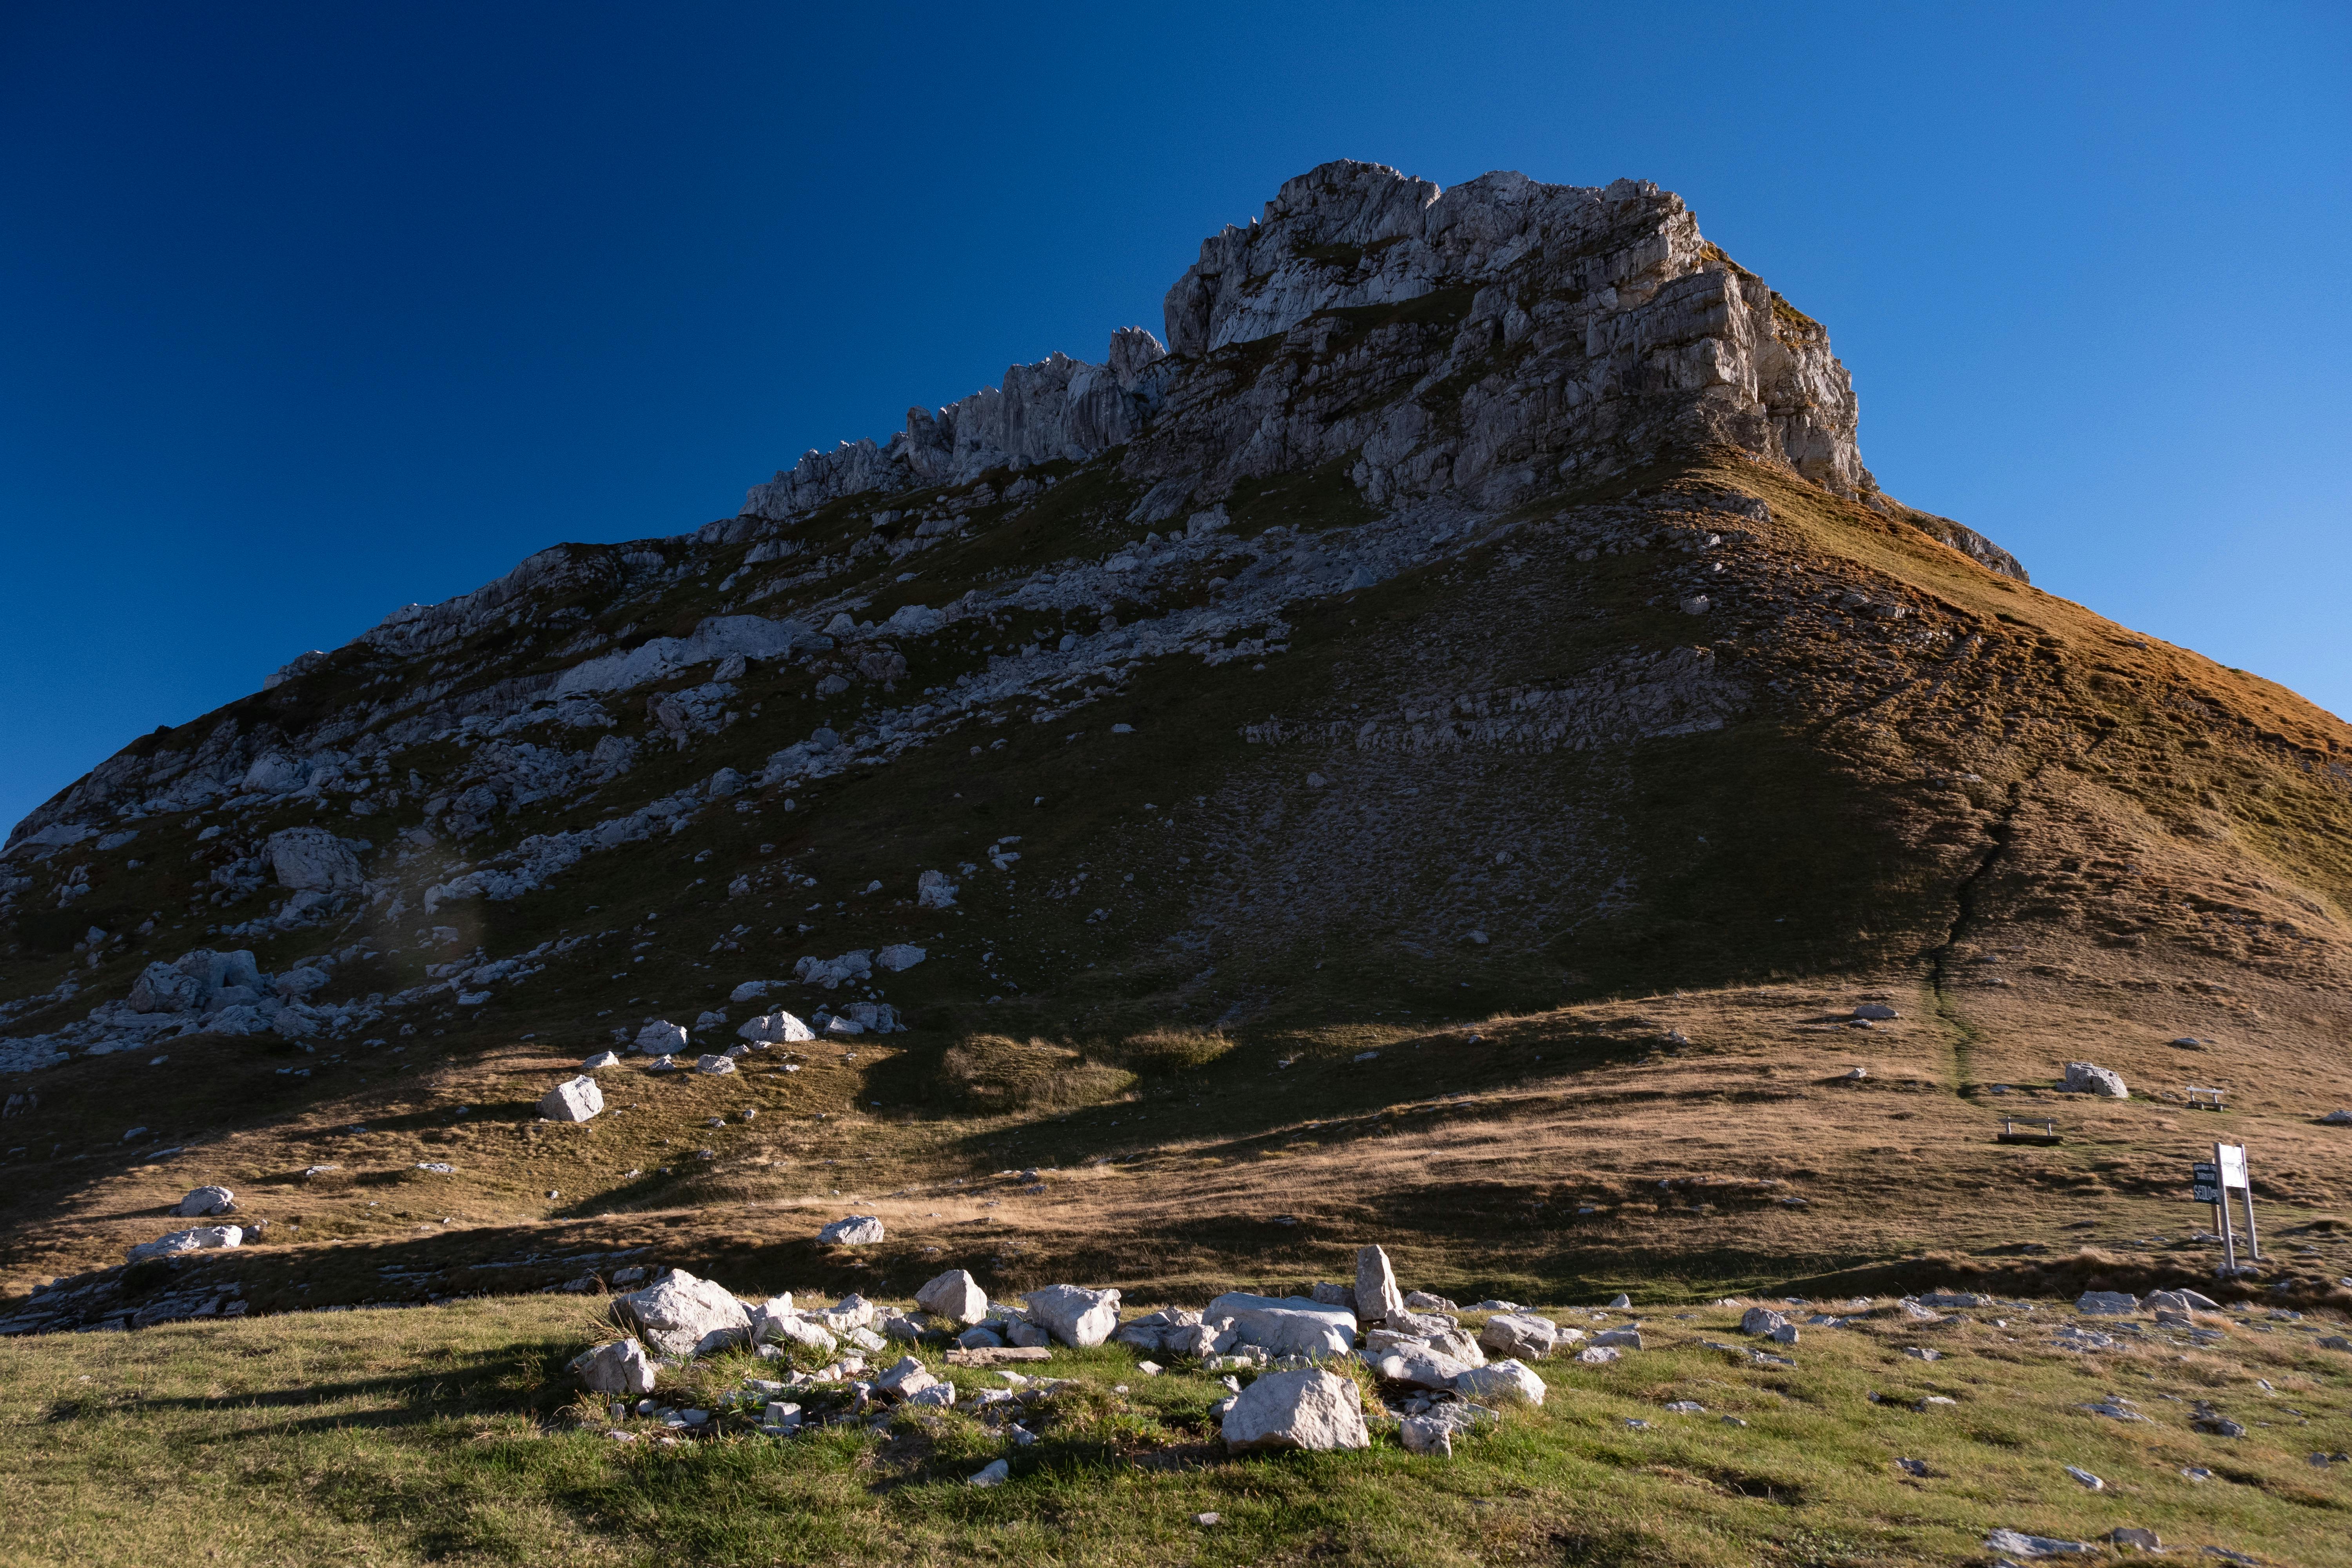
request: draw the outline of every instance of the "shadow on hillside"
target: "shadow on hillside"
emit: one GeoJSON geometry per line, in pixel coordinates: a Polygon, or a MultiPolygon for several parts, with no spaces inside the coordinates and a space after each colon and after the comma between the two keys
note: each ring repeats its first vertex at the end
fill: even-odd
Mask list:
{"type": "Polygon", "coordinates": [[[457,1355],[436,1353],[429,1369],[243,1392],[228,1401],[208,1395],[144,1396],[111,1401],[72,1396],[55,1402],[42,1414],[47,1423],[65,1424],[108,1413],[136,1417],[218,1411],[225,1402],[245,1411],[319,1411],[309,1418],[278,1419],[222,1435],[232,1439],[309,1431],[415,1427],[459,1415],[551,1409],[572,1397],[564,1368],[572,1352],[562,1347],[513,1345],[457,1355]],[[350,1409],[352,1403],[383,1407],[350,1409]]]}

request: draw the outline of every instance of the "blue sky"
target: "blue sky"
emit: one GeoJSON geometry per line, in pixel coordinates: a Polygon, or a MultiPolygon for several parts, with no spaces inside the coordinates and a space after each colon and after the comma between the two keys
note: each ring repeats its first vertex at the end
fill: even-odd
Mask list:
{"type": "Polygon", "coordinates": [[[1160,299],[1210,231],[1252,216],[1282,179],[1336,155],[1374,159],[1449,184],[1495,167],[1575,184],[1644,176],[1684,195],[1707,234],[1828,327],[1862,397],[1864,457],[1893,494],[1974,525],[2019,553],[2046,588],[2352,713],[2347,466],[2352,416],[2340,342],[2352,252],[2352,28],[2341,5],[1252,5],[829,8],[748,5],[16,4],[0,26],[0,822],[11,822],[136,734],[232,700],[295,653],[344,642],[400,605],[464,593],[548,542],[670,534],[735,511],[743,490],[810,447],[874,434],[1056,349],[1096,359],[1114,327],[1160,324],[1160,299]]]}

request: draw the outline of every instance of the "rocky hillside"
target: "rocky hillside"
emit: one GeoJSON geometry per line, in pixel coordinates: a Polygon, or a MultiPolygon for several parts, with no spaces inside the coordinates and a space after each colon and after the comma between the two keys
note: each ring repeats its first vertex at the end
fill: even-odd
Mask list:
{"type": "MultiPolygon", "coordinates": [[[[1679,199],[1643,182],[1574,189],[1496,173],[1447,191],[1370,163],[1332,163],[1287,183],[1255,221],[1213,237],[1165,299],[1163,338],[1121,329],[1099,365],[1054,355],[889,436],[809,454],[698,531],[614,545],[557,544],[463,598],[399,610],[344,647],[296,658],[251,697],[126,746],[16,826],[0,859],[0,1069],[11,1087],[8,1167],[68,1160],[126,1107],[184,1146],[336,1105],[363,1116],[362,1071],[421,1033],[454,1055],[532,1038],[574,1055],[646,1038],[714,1053],[777,1007],[818,1027],[907,1037],[893,1101],[946,1117],[985,1101],[1018,1039],[1130,1080],[1159,1041],[1350,1023],[1412,1028],[1633,994],[1902,973],[1942,996],[2026,963],[2218,1005],[2270,986],[2301,1021],[2294,1058],[2332,1086],[2352,883],[2352,732],[2294,695],[2041,594],[1998,544],[1885,494],[1859,457],[1855,395],[1822,328],[1708,242],[1679,199]],[[163,1059],[177,1071],[239,1061],[254,1087],[203,1111],[145,1108],[163,1059]]],[[[89,1173],[56,1168],[56,1214],[83,1201],[89,1173]]]]}

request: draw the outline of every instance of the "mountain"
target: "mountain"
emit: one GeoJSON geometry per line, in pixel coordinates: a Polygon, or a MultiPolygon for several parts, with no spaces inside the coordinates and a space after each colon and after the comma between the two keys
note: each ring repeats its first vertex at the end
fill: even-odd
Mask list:
{"type": "MultiPolygon", "coordinates": [[[[1643,182],[1577,189],[1495,173],[1453,189],[1345,161],[1288,181],[1256,220],[1212,237],[1165,299],[1163,337],[1123,328],[1098,365],[1054,355],[889,436],[809,454],[692,534],[541,551],[495,583],[294,660],[249,698],[129,744],[16,826],[0,859],[0,1063],[28,1131],[6,1160],[32,1215],[0,1259],[94,1261],[144,1226],[96,1221],[194,1163],[408,1168],[461,1095],[506,1106],[517,1140],[565,1062],[675,1023],[714,1053],[771,1008],[839,1031],[756,1081],[793,1131],[709,1134],[719,1149],[578,1161],[541,1201],[542,1150],[482,1156],[476,1217],[525,1226],[801,1194],[846,1157],[903,1189],[1024,1157],[1156,1158],[1226,1141],[1322,1150],[1323,1184],[1222,1173],[1218,1213],[1434,1203],[1457,1187],[1574,1186],[1525,1168],[1537,1149],[1616,1170],[1625,1127],[1662,1144],[1811,1052],[1885,1051],[1954,1132],[2085,1052],[2151,1085],[2214,1078],[2299,1151],[2303,1111],[2352,1087],[2341,1054],[2352,866],[2352,732],[2298,696],[2040,592],[2008,551],[1884,492],[1858,454],[1856,397],[1822,328],[1706,240],[1680,200],[1643,182]],[[1389,1131],[1415,1096],[1501,1093],[1476,1178],[1366,1163],[1310,1132],[1308,1083],[1389,1131]],[[1689,1079],[1614,1134],[1579,1119],[1596,1085],[1689,1079]],[[1847,1016],[1859,995],[1894,996],[1899,1020],[1865,1036],[1847,1016]]],[[[1058,1218],[1031,1253],[1138,1268],[1171,1233],[1139,1207],[1058,1218]]],[[[1822,1268],[1900,1253],[1862,1203],[1801,1248],[1822,1268]]],[[[1463,1269],[1536,1269],[1557,1237],[1471,1247],[1463,1269]]],[[[1717,1163],[1820,1172],[1746,1125],[1717,1163]]],[[[1858,1122],[1829,1110],[1821,1137],[1868,1166],[1879,1101],[1858,1122]]],[[[303,1235],[383,1237],[349,1194],[303,1235]]],[[[1902,1196],[1948,1217],[1974,1205],[1975,1177],[1902,1196]]],[[[1202,1231],[1202,1253],[1263,1253],[1280,1234],[1202,1231]]],[[[1724,1270],[1785,1274],[1766,1236],[1724,1270]]],[[[2293,1153],[2279,1190],[2329,1194],[2293,1153]]]]}

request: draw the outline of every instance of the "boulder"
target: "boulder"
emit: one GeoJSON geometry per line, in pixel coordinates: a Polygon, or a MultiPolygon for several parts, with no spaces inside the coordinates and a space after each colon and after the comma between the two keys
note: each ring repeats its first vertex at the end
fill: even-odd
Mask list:
{"type": "Polygon", "coordinates": [[[639,1342],[631,1337],[593,1347],[570,1362],[568,1370],[577,1375],[588,1392],[613,1394],[648,1394],[656,1385],[655,1364],[639,1342]]]}
{"type": "Polygon", "coordinates": [[[1789,1326],[1789,1321],[1782,1313],[1761,1307],[1751,1307],[1744,1312],[1739,1327],[1741,1332],[1752,1335],[1768,1336],[1789,1326]]]}
{"type": "Polygon", "coordinates": [[[1976,1310],[1994,1305],[1994,1297],[1981,1293],[1958,1291],[1933,1291],[1917,1298],[1921,1305],[1930,1308],[1948,1310],[1976,1310]]]}
{"type": "Polygon", "coordinates": [[[819,1243],[849,1246],[873,1245],[884,1241],[886,1233],[884,1225],[877,1217],[851,1215],[824,1226],[815,1237],[819,1243]]]}
{"type": "Polygon", "coordinates": [[[1125,1344],[1144,1354],[1205,1354],[1213,1346],[1213,1331],[1202,1337],[1203,1313],[1183,1309],[1164,1309],[1119,1325],[1111,1336],[1113,1342],[1125,1344]]]}
{"type": "Polygon", "coordinates": [[[940,1274],[917,1290],[914,1300],[927,1311],[961,1325],[975,1325],[988,1315],[989,1304],[987,1296],[969,1272],[960,1268],[940,1274]]]}
{"type": "Polygon", "coordinates": [[[1359,1248],[1354,1295],[1354,1312],[1363,1321],[1378,1321],[1407,1309],[1385,1249],[1374,1245],[1359,1248]]]}
{"type": "Polygon", "coordinates": [[[1897,1019],[1900,1016],[1894,1007],[1883,1003],[1863,1003],[1853,1010],[1850,1016],[1856,1019],[1870,1021],[1886,1021],[1897,1019]]]}
{"type": "Polygon", "coordinates": [[[894,973],[901,972],[922,963],[927,956],[926,950],[910,944],[898,943],[884,947],[875,953],[874,961],[878,966],[894,973]]]}
{"type": "Polygon", "coordinates": [[[539,1114],[547,1120],[567,1122],[584,1122],[600,1113],[604,1108],[604,1097],[595,1080],[583,1074],[553,1088],[539,1102],[539,1114]]]}
{"type": "Polygon", "coordinates": [[[829,1356],[838,1346],[835,1336],[821,1325],[797,1313],[788,1311],[782,1314],[770,1313],[759,1324],[759,1338],[762,1342],[795,1343],[829,1356]]]}
{"type": "Polygon", "coordinates": [[[1349,1310],[1299,1298],[1268,1298],[1244,1292],[1230,1292],[1213,1300],[1203,1313],[1205,1322],[1227,1325],[1219,1333],[1215,1344],[1220,1351],[1236,1343],[1256,1344],[1275,1353],[1318,1356],[1345,1354],[1353,1345],[1357,1320],[1349,1310]]]}
{"type": "Polygon", "coordinates": [[[2092,1552],[2096,1549],[2088,1542],[2047,1538],[2003,1528],[1991,1531],[1984,1541],[1984,1549],[1996,1554],[2014,1558],[2036,1558],[2059,1555],[2092,1552]]]}
{"type": "Polygon", "coordinates": [[[2318,1121],[2323,1125],[2342,1126],[2352,1126],[2352,1110],[2339,1109],[2319,1118],[2318,1121]]]}
{"type": "Polygon", "coordinates": [[[1452,1428],[1444,1423],[1433,1420],[1425,1415],[1408,1415],[1400,1425],[1400,1440],[1408,1452],[1450,1458],[1453,1452],[1452,1428]]]}
{"type": "Polygon", "coordinates": [[[1453,1390],[1466,1398],[1516,1399],[1541,1405],[1548,1389],[1536,1372],[1519,1361],[1507,1359],[1486,1366],[1468,1369],[1454,1377],[1453,1390]]]}
{"type": "Polygon", "coordinates": [[[203,1003],[205,988],[203,979],[184,973],[175,965],[158,962],[148,964],[131,990],[126,1005],[134,1014],[172,1014],[196,1010],[203,1003]]]}
{"type": "Polygon", "coordinates": [[[1081,1349],[1103,1343],[1117,1325],[1120,1293],[1118,1289],[1094,1290],[1058,1283],[1023,1296],[1028,1317],[1062,1343],[1081,1349]]]}
{"type": "Polygon", "coordinates": [[[168,1234],[153,1241],[134,1246],[128,1249],[127,1260],[131,1263],[193,1251],[238,1247],[245,1233],[241,1226],[232,1226],[196,1227],[168,1234]]]}
{"type": "Polygon", "coordinates": [[[1477,1342],[1485,1349],[1503,1356],[1522,1359],[1539,1359],[1549,1353],[1559,1339],[1559,1326],[1550,1320],[1524,1312],[1503,1312],[1491,1317],[1480,1330],[1477,1342]]]}
{"type": "Polygon", "coordinates": [[[605,1051],[591,1056],[582,1063],[583,1070],[594,1071],[621,1065],[622,1058],[616,1052],[605,1051]]]}
{"type": "Polygon", "coordinates": [[[740,983],[730,993],[729,1001],[734,1004],[740,1004],[763,998],[773,984],[780,983],[761,980],[740,983]]]}
{"type": "Polygon", "coordinates": [[[1318,1281],[1310,1286],[1309,1298],[1319,1304],[1343,1307],[1353,1314],[1357,1306],[1352,1285],[1335,1282],[1318,1281]]]}
{"type": "Polygon", "coordinates": [[[719,1284],[674,1268],[648,1288],[614,1298],[612,1310],[616,1321],[635,1331],[636,1336],[665,1359],[680,1360],[751,1342],[752,1326],[750,1314],[742,1303],[719,1284]]]}
{"type": "Polygon", "coordinates": [[[1381,1380],[1434,1391],[1453,1390],[1459,1376],[1470,1371],[1486,1369],[1472,1367],[1441,1352],[1418,1345],[1366,1351],[1366,1363],[1381,1380]]]}
{"type": "Polygon", "coordinates": [[[2063,1087],[2067,1091],[2123,1100],[2129,1099],[2129,1091],[2121,1077],[2111,1070],[2085,1062],[2070,1062],[2066,1064],[2063,1087]]]}
{"type": "Polygon", "coordinates": [[[1453,1313],[1461,1310],[1452,1300],[1435,1294],[1416,1289],[1404,1293],[1404,1306],[1410,1310],[1420,1312],[1453,1313]]]}
{"type": "Polygon", "coordinates": [[[733,1058],[725,1055],[704,1054],[698,1057],[695,1071],[702,1074],[719,1076],[732,1074],[738,1070],[733,1058]]]}
{"type": "Polygon", "coordinates": [[[954,898],[960,888],[950,882],[943,871],[927,870],[920,873],[918,882],[918,907],[923,909],[943,909],[954,907],[954,898]]]}
{"type": "Polygon", "coordinates": [[[1612,1346],[1589,1345],[1576,1352],[1575,1359],[1578,1363],[1585,1364],[1603,1364],[1620,1360],[1622,1352],[1619,1348],[1612,1346]]]}
{"type": "Polygon", "coordinates": [[[1370,1442],[1356,1383],[1329,1372],[1309,1369],[1275,1373],[1260,1377],[1236,1397],[1223,1417],[1223,1434],[1229,1449],[1236,1452],[1275,1449],[1333,1450],[1367,1448],[1370,1442]]]}
{"type": "Polygon", "coordinates": [[[684,1051],[688,1044],[687,1032],[683,1026],[665,1020],[653,1020],[643,1026],[635,1039],[635,1049],[642,1053],[653,1055],[670,1055],[684,1051]]]}
{"type": "Polygon", "coordinates": [[[1003,1348],[1006,1342],[988,1325],[974,1325],[955,1337],[957,1344],[963,1349],[1003,1348]]]}
{"type": "Polygon", "coordinates": [[[939,1384],[940,1380],[913,1356],[906,1356],[873,1381],[875,1392],[887,1397],[906,1399],[939,1384]]]}
{"type": "Polygon", "coordinates": [[[1593,1336],[1591,1342],[1594,1347],[1640,1350],[1643,1348],[1639,1328],[1625,1328],[1604,1331],[1593,1336]]]}
{"type": "Polygon", "coordinates": [[[326,892],[360,888],[365,879],[352,847],[325,828],[307,826],[284,829],[270,835],[264,848],[278,883],[289,889],[326,892]]]}
{"type": "Polygon", "coordinates": [[[2127,1314],[2138,1310],[2140,1303],[2137,1298],[2127,1293],[2105,1291],[2085,1291],[2074,1303],[2076,1310],[2088,1314],[2109,1315],[2127,1314]]]}
{"type": "Polygon", "coordinates": [[[780,1010],[754,1016],[739,1027],[737,1034],[745,1040],[771,1044],[782,1044],[811,1040],[815,1037],[814,1032],[804,1021],[789,1012],[780,1010]]]}
{"type": "Polygon", "coordinates": [[[191,1191],[174,1206],[173,1213],[184,1217],[206,1217],[232,1212],[236,1196],[231,1190],[220,1185],[205,1185],[191,1191]]]}

